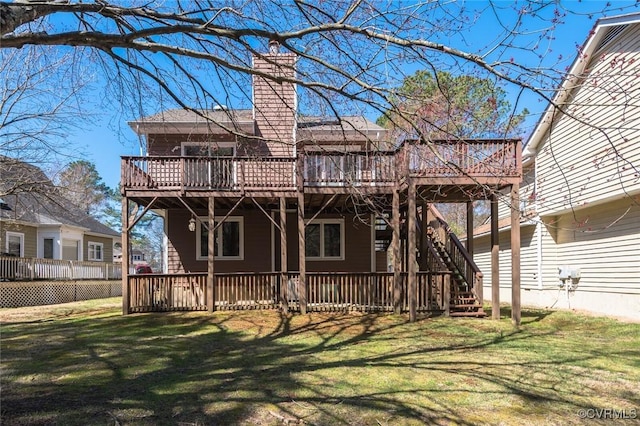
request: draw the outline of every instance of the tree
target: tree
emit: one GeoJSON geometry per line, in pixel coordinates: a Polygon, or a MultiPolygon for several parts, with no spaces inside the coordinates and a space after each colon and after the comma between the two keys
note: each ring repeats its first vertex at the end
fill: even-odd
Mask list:
{"type": "Polygon", "coordinates": [[[77,160],[67,165],[65,169],[57,176],[56,183],[64,197],[69,200],[87,214],[94,215],[100,212],[103,208],[105,202],[112,192],[110,188],[103,182],[93,163],[85,160],[77,160]]]}
{"type": "MultiPolygon", "coordinates": [[[[99,75],[109,101],[133,118],[177,106],[195,111],[217,105],[246,106],[251,100],[250,79],[256,72],[251,65],[252,56],[266,51],[269,41],[276,40],[286,50],[299,56],[296,77],[260,74],[273,81],[289,80],[298,86],[301,112],[311,115],[337,116],[353,113],[376,117],[386,113],[409,135],[436,130],[445,134],[475,134],[492,114],[517,117],[522,113],[520,103],[527,96],[545,106],[564,77],[575,52],[553,52],[553,40],[566,26],[567,19],[580,14],[595,18],[608,13],[624,13],[638,6],[635,2],[581,2],[565,5],[554,0],[522,2],[383,2],[376,0],[358,0],[317,4],[303,0],[249,0],[241,2],[220,3],[202,0],[168,2],[139,0],[125,5],[106,0],[90,2],[48,0],[0,2],[0,51],[11,52],[31,46],[52,46],[58,52],[71,53],[72,61],[86,63],[89,75],[99,75]],[[485,89],[472,96],[483,103],[471,118],[475,124],[468,129],[460,122],[416,121],[413,100],[398,90],[406,79],[406,70],[425,69],[438,86],[438,107],[457,110],[466,95],[464,79],[478,79],[506,92],[512,104],[508,112],[498,97],[484,98],[485,89]]],[[[245,137],[237,126],[224,126],[230,132],[245,137]]],[[[562,104],[554,107],[576,121],[562,104]]],[[[517,120],[505,126],[509,135],[517,120]]],[[[427,118],[440,111],[433,110],[422,115],[427,118]]],[[[617,130],[594,128],[597,132],[613,132],[617,130]]]]}
{"type": "Polygon", "coordinates": [[[520,126],[528,113],[527,109],[515,114],[504,90],[495,81],[470,75],[453,75],[446,71],[440,71],[433,74],[425,70],[421,70],[405,78],[401,86],[392,95],[393,108],[387,111],[377,121],[381,126],[393,129],[400,137],[414,139],[421,137],[432,140],[458,138],[464,139],[477,138],[497,138],[518,136],[521,132],[520,126]]]}

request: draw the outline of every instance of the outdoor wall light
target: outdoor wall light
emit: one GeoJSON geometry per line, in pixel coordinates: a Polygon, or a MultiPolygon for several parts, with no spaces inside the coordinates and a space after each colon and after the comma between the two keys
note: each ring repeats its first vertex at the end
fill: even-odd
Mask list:
{"type": "Polygon", "coordinates": [[[196,222],[194,218],[193,217],[189,220],[188,225],[188,229],[190,232],[194,232],[196,228],[196,222]]]}

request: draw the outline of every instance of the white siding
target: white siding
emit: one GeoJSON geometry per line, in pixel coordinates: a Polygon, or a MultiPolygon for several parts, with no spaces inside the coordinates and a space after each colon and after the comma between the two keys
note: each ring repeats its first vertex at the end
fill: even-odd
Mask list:
{"type": "MultiPolygon", "coordinates": [[[[527,210],[524,209],[531,209],[535,200],[535,170],[532,164],[531,166],[523,170],[523,179],[520,185],[519,197],[520,199],[520,204],[519,208],[522,212],[527,210]]],[[[509,189],[507,189],[505,194],[499,197],[498,206],[498,214],[500,218],[510,217],[511,207],[509,189]]]]}
{"type": "Polygon", "coordinates": [[[602,202],[608,198],[622,197],[630,193],[640,192],[639,166],[640,162],[640,145],[636,139],[640,124],[640,25],[632,25],[618,38],[593,55],[585,76],[564,108],[568,112],[556,119],[544,141],[539,148],[536,159],[538,167],[537,180],[538,212],[542,215],[562,214],[568,210],[602,202]]]}
{"type": "Polygon", "coordinates": [[[557,217],[558,265],[567,265],[581,270],[581,276],[577,291],[610,291],[614,292],[640,294],[640,204],[628,198],[577,211],[575,215],[570,213],[557,217]]]}
{"type": "MultiPolygon", "coordinates": [[[[538,285],[538,265],[537,261],[538,249],[538,233],[542,227],[541,225],[527,224],[521,225],[521,288],[536,288],[538,285]]],[[[490,299],[492,278],[491,269],[491,258],[490,235],[485,235],[475,240],[474,253],[474,260],[483,273],[483,281],[485,298],[490,299]]],[[[499,267],[500,287],[511,288],[511,260],[510,229],[507,229],[499,233],[500,238],[499,241],[500,246],[499,255],[499,267]]]]}

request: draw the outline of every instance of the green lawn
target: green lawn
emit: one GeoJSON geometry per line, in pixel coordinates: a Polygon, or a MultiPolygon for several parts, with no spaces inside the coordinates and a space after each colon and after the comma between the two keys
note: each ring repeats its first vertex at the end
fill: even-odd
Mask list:
{"type": "Polygon", "coordinates": [[[268,311],[120,315],[120,299],[107,299],[46,307],[1,310],[1,424],[117,425],[310,424],[386,425],[459,424],[638,424],[639,419],[614,420],[610,417],[640,417],[640,325],[553,311],[524,310],[522,328],[514,330],[509,320],[435,318],[409,323],[406,316],[346,314],[283,315],[268,311]]]}

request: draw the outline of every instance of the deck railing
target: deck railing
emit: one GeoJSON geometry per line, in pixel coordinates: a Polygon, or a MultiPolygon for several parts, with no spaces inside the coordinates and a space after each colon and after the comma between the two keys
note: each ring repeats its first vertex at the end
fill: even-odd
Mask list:
{"type": "MultiPolygon", "coordinates": [[[[359,311],[363,312],[394,311],[394,292],[393,273],[314,273],[307,273],[306,299],[308,311],[359,311]]],[[[133,275],[128,278],[130,312],[140,312],[192,310],[206,310],[207,291],[206,287],[207,273],[190,273],[165,275],[159,274],[133,275]]],[[[214,274],[214,310],[276,309],[281,303],[282,276],[280,272],[267,273],[230,273],[214,274]]],[[[418,272],[417,277],[417,312],[428,312],[445,311],[448,302],[446,287],[448,272],[418,272]]],[[[299,275],[294,272],[286,273],[286,294],[288,309],[300,310],[299,275]]],[[[407,285],[407,273],[401,273],[400,286],[402,295],[401,309],[406,312],[409,308],[407,285]]]]}
{"type": "Polygon", "coordinates": [[[122,273],[122,264],[112,263],[85,261],[63,260],[36,258],[28,258],[0,256],[0,280],[11,281],[52,280],[100,280],[121,279],[122,273]]]}
{"type": "Polygon", "coordinates": [[[362,153],[357,152],[348,152],[344,153],[304,153],[304,180],[305,186],[358,186],[391,185],[396,181],[397,165],[396,153],[392,152],[362,153]]]}
{"type": "Polygon", "coordinates": [[[460,176],[483,177],[516,177],[521,174],[520,140],[452,140],[450,141],[437,141],[426,143],[415,143],[403,145],[408,154],[408,167],[411,174],[423,177],[455,177],[460,176]]]}
{"type": "Polygon", "coordinates": [[[293,190],[296,186],[296,171],[299,161],[302,169],[304,185],[309,187],[382,186],[390,186],[409,175],[420,177],[485,177],[489,178],[518,177],[521,172],[520,140],[458,140],[454,141],[437,141],[426,143],[406,143],[394,151],[364,152],[300,152],[298,157],[184,157],[166,156],[122,157],[121,187],[127,190],[213,190],[226,191],[249,190],[293,190]]]}
{"type": "Polygon", "coordinates": [[[122,157],[122,187],[129,189],[165,189],[214,190],[267,189],[295,188],[295,158],[284,157],[149,157],[122,157]]]}

